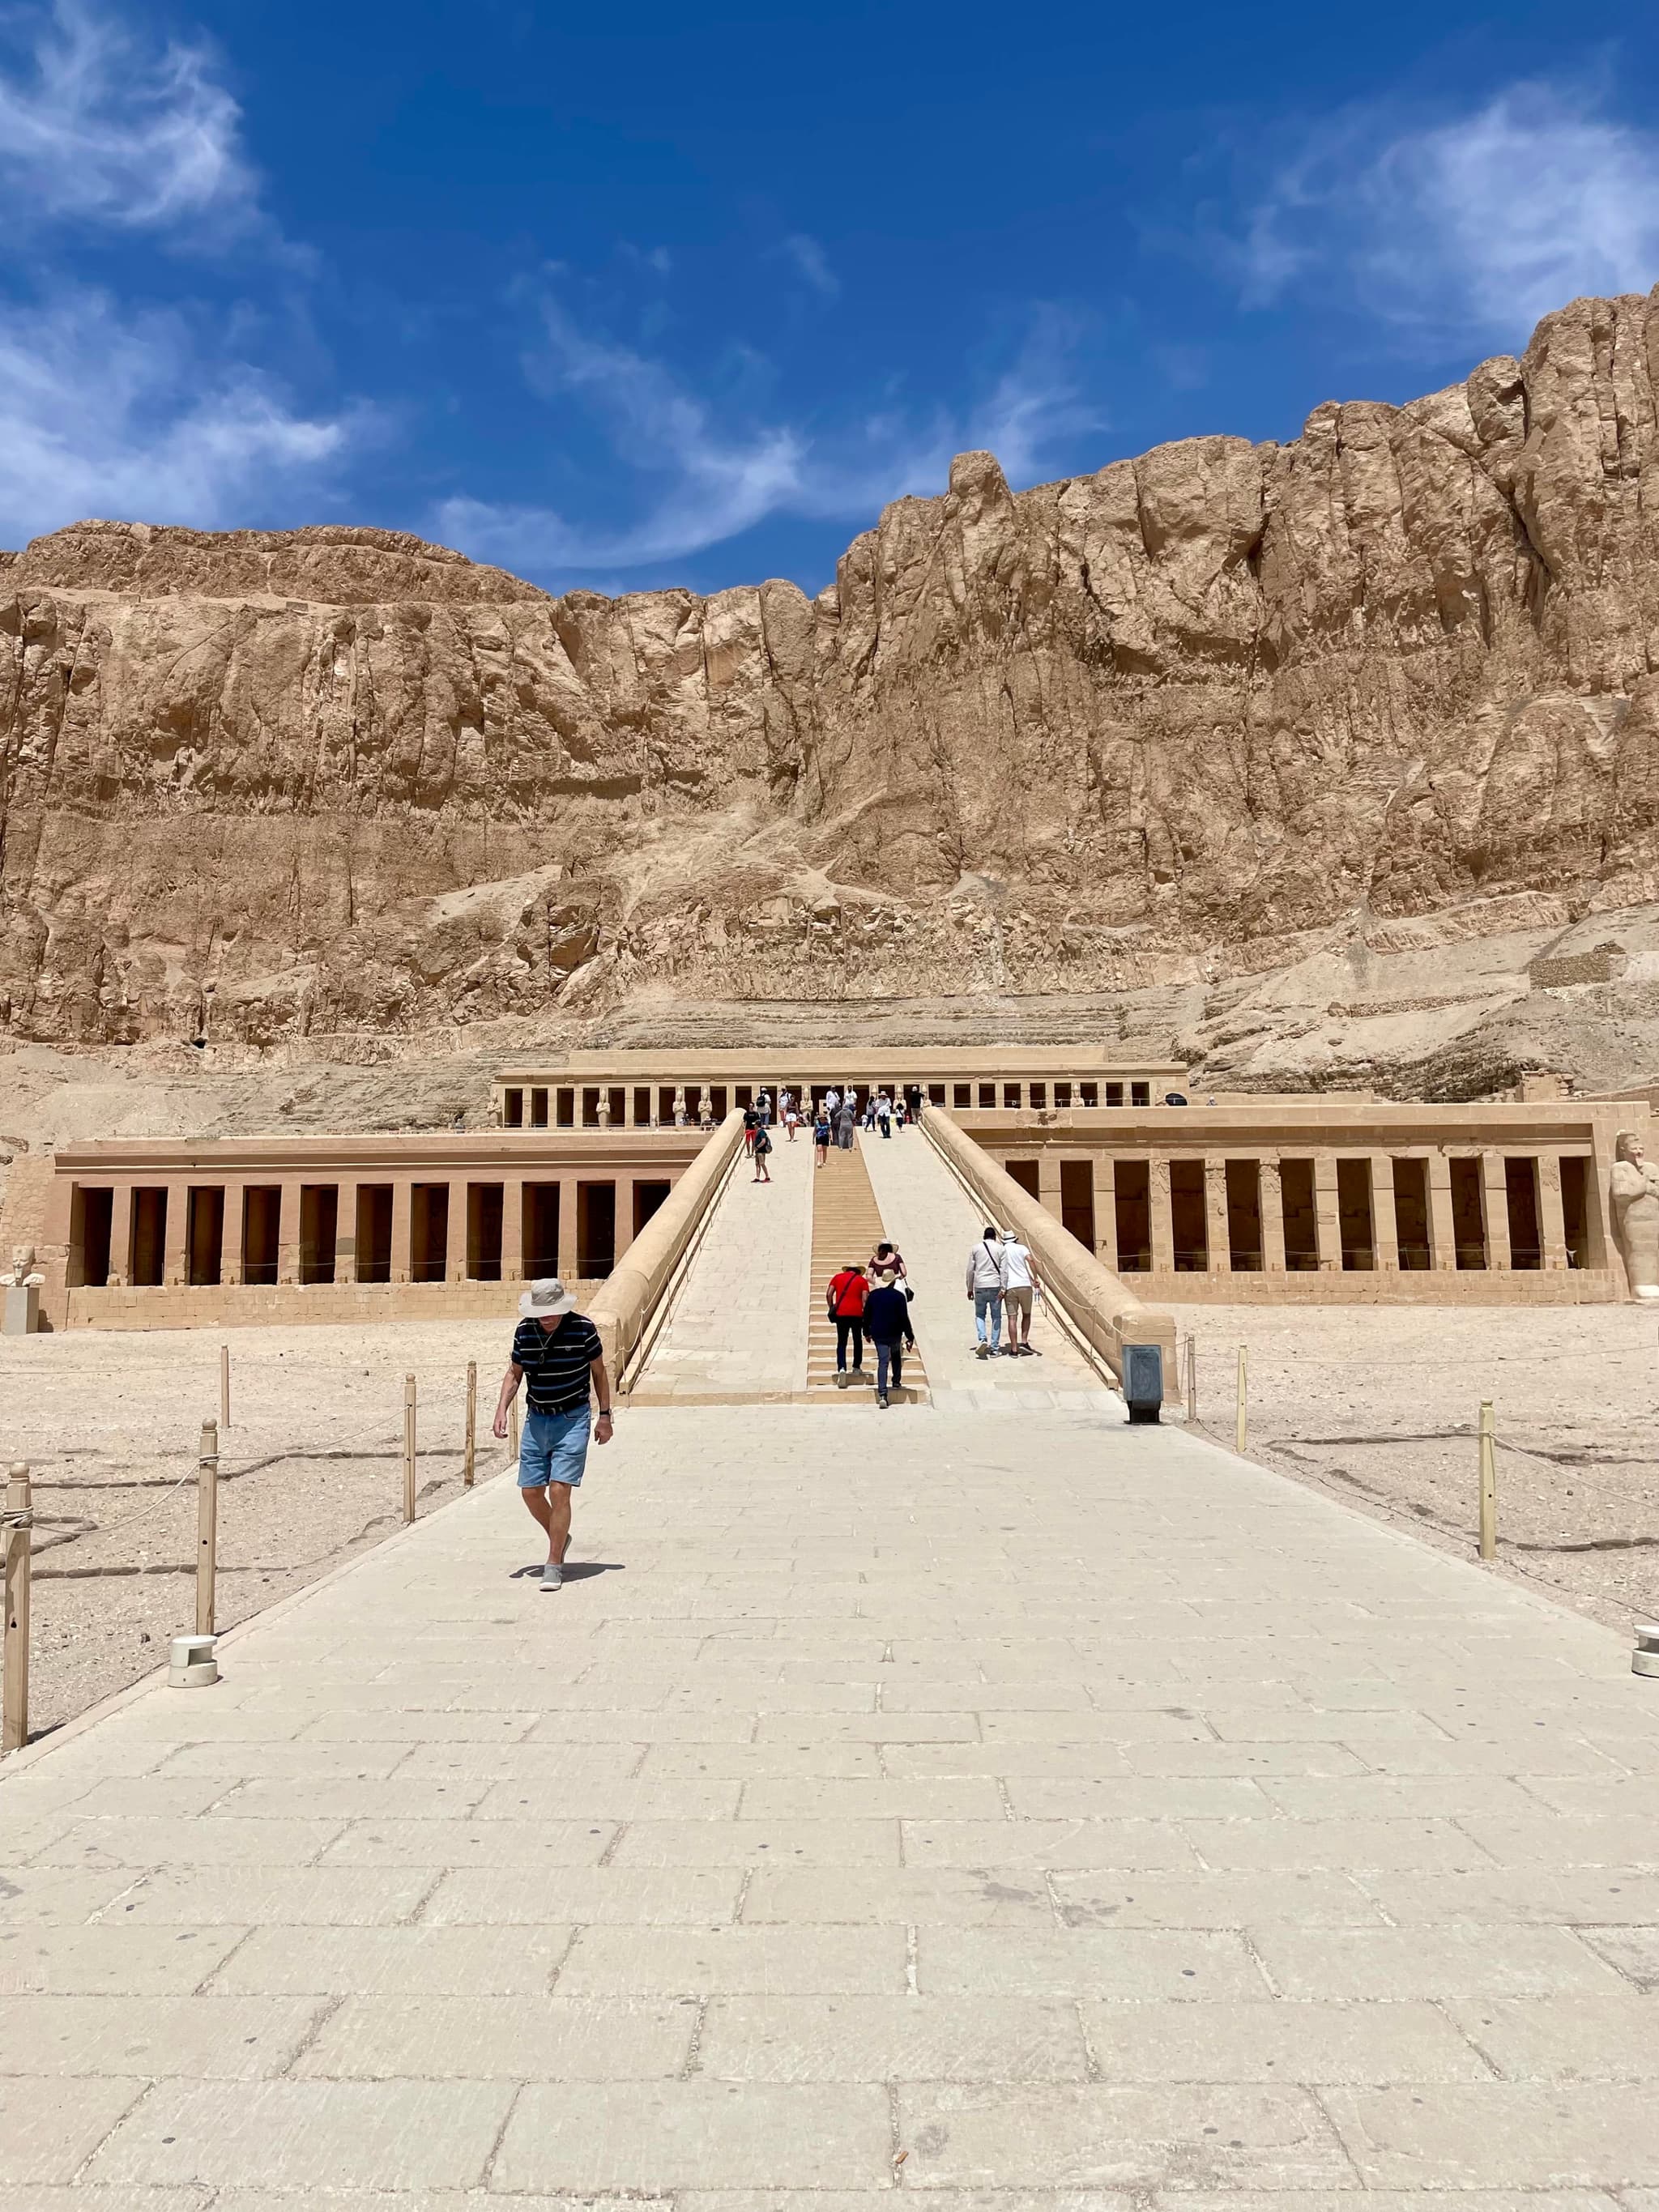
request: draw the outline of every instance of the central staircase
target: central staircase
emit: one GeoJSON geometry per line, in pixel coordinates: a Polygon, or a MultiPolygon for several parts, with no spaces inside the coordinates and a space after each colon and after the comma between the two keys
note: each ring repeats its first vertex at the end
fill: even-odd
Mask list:
{"type": "MultiPolygon", "coordinates": [[[[873,1395],[876,1370],[874,1349],[866,1342],[864,1370],[854,1375],[845,1391],[837,1390],[836,1377],[836,1330],[827,1313],[826,1291],[830,1279],[847,1264],[866,1263],[886,1232],[860,1151],[844,1152],[832,1146],[824,1166],[814,1169],[807,1377],[808,1398],[843,1398],[849,1402],[866,1402],[866,1393],[873,1395]]],[[[903,1386],[890,1394],[894,1404],[925,1402],[929,1395],[920,1353],[906,1348],[903,1386]]],[[[883,1141],[863,1134],[860,1142],[883,1141]]]]}

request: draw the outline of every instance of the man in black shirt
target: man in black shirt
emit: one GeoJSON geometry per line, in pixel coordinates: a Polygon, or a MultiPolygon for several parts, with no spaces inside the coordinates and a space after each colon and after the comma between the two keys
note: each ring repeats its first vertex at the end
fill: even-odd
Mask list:
{"type": "Polygon", "coordinates": [[[527,1406],[517,1480],[526,1506],[549,1537],[549,1552],[540,1585],[545,1592],[562,1588],[562,1565],[570,1539],[572,1492],[582,1480],[589,1436],[590,1388],[597,1388],[599,1403],[592,1439],[604,1445],[613,1435],[611,1387],[598,1330],[589,1318],[574,1311],[575,1298],[557,1279],[534,1281],[520,1297],[519,1322],[494,1420],[494,1435],[506,1438],[509,1409],[523,1380],[527,1406]]]}

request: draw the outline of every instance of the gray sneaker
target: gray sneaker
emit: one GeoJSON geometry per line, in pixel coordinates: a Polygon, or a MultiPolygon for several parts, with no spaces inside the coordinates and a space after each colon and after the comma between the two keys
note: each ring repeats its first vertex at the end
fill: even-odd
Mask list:
{"type": "Polygon", "coordinates": [[[562,1588],[563,1577],[562,1565],[550,1561],[543,1566],[540,1587],[544,1592],[556,1591],[562,1588]]]}

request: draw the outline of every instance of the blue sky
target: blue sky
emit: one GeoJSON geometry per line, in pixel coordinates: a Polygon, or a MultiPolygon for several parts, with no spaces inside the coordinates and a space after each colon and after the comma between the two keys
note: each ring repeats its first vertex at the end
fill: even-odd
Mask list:
{"type": "Polygon", "coordinates": [[[1285,0],[1165,7],[948,4],[556,7],[520,0],[239,0],[171,8],[60,0],[0,9],[0,544],[94,514],[223,527],[360,520],[419,532],[559,588],[720,587],[779,574],[820,589],[848,539],[899,494],[940,489],[952,452],[988,445],[1017,486],[1085,471],[1166,439],[1214,430],[1282,439],[1323,398],[1407,398],[1523,344],[1537,316],[1579,292],[1647,289],[1659,269],[1659,11],[1590,0],[1480,11],[1401,0],[1383,16],[1285,0]]]}

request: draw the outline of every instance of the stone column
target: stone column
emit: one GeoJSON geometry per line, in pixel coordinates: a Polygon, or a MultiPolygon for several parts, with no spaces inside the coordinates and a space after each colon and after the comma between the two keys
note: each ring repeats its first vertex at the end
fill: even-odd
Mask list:
{"type": "Polygon", "coordinates": [[[221,1269],[222,1285],[240,1287],[243,1279],[246,1186],[241,1180],[227,1181],[225,1187],[221,1269]]]}
{"type": "Polygon", "coordinates": [[[618,1172],[614,1178],[614,1238],[613,1265],[619,1261],[633,1240],[634,1204],[635,1176],[632,1174],[618,1172]]]}
{"type": "Polygon", "coordinates": [[[686,1088],[683,1084],[675,1087],[673,1097],[673,1109],[675,1127],[684,1127],[687,1121],[686,1088]]]}
{"type": "Polygon", "coordinates": [[[1568,1266],[1562,1194],[1559,1155],[1547,1153],[1540,1156],[1537,1164],[1540,1218],[1543,1267],[1547,1271],[1565,1271],[1568,1266]]]}
{"type": "Polygon", "coordinates": [[[448,1214],[447,1230],[445,1280],[459,1284],[469,1279],[468,1261],[469,1194],[470,1176],[451,1176],[448,1186],[448,1214]]]}
{"type": "Polygon", "coordinates": [[[1171,1274],[1174,1269],[1173,1232],[1170,1164],[1166,1157],[1154,1153],[1149,1159],[1149,1236],[1152,1270],[1155,1273],[1171,1274]]]}
{"type": "Polygon", "coordinates": [[[699,1089],[697,1119],[699,1127],[706,1130],[712,1126],[712,1102],[710,1087],[705,1085],[699,1089]]]}
{"type": "Polygon", "coordinates": [[[611,1090],[609,1085],[602,1085],[599,1090],[597,1105],[598,1123],[600,1128],[608,1129],[611,1125],[611,1090]]]}
{"type": "Polygon", "coordinates": [[[1259,1161],[1258,1199],[1262,1243],[1263,1273],[1283,1275],[1285,1272],[1285,1257],[1283,1198],[1279,1157],[1263,1155],[1259,1161]]]}
{"type": "Polygon", "coordinates": [[[336,1186],[336,1236],[334,1279],[337,1285],[355,1283],[357,1279],[356,1249],[357,1214],[357,1186],[355,1179],[338,1182],[336,1186]]]}
{"type": "Polygon", "coordinates": [[[301,1183],[300,1178],[285,1176],[280,1182],[277,1282],[279,1285],[297,1285],[301,1279],[301,1183]]]}
{"type": "Polygon", "coordinates": [[[389,1280],[393,1284],[407,1284],[412,1280],[412,1262],[411,1181],[407,1177],[398,1177],[392,1186],[389,1280]]]}
{"type": "Polygon", "coordinates": [[[180,1286],[187,1281],[188,1268],[189,1188],[186,1179],[167,1182],[162,1278],[163,1286],[180,1286]]]}
{"type": "Polygon", "coordinates": [[[1319,1150],[1314,1156],[1315,1232],[1320,1272],[1340,1272],[1343,1267],[1336,1157],[1331,1152],[1319,1150]]]}
{"type": "Polygon", "coordinates": [[[1456,1267],[1455,1231],[1450,1188],[1449,1161],[1443,1150],[1437,1150],[1427,1158],[1431,1228],[1431,1264],[1432,1272],[1453,1272],[1456,1267]]]}
{"type": "Polygon", "coordinates": [[[558,1179],[560,1194],[558,1213],[558,1276],[568,1285],[577,1279],[579,1257],[578,1231],[579,1184],[575,1176],[562,1176],[558,1179]]]}
{"type": "Polygon", "coordinates": [[[1204,1164],[1206,1212],[1206,1272],[1232,1272],[1224,1160],[1206,1159],[1204,1164]]]}
{"type": "Polygon", "coordinates": [[[1038,1160],[1039,1202],[1058,1222],[1062,1216],[1061,1182],[1060,1160],[1051,1147],[1044,1146],[1039,1152],[1038,1160]]]}
{"type": "Polygon", "coordinates": [[[1115,1273],[1118,1266],[1114,1169],[1111,1157],[1097,1152],[1091,1155],[1091,1177],[1095,1216],[1096,1250],[1103,1264],[1115,1273]]]}
{"type": "Polygon", "coordinates": [[[1487,1262],[1488,1269],[1510,1271],[1512,1267],[1504,1156],[1500,1152],[1485,1151],[1480,1154],[1487,1262]]]}
{"type": "Polygon", "coordinates": [[[132,1186],[117,1182],[112,1188],[110,1257],[107,1283],[110,1288],[129,1286],[131,1278],[132,1186]]]}
{"type": "Polygon", "coordinates": [[[504,1283],[521,1281],[524,1277],[523,1233],[524,1188],[522,1178],[503,1179],[502,1195],[501,1275],[504,1283]]]}
{"type": "Polygon", "coordinates": [[[1393,1160],[1389,1154],[1372,1155],[1370,1169],[1373,1254],[1374,1266],[1378,1272],[1399,1273],[1399,1261],[1393,1160]]]}

